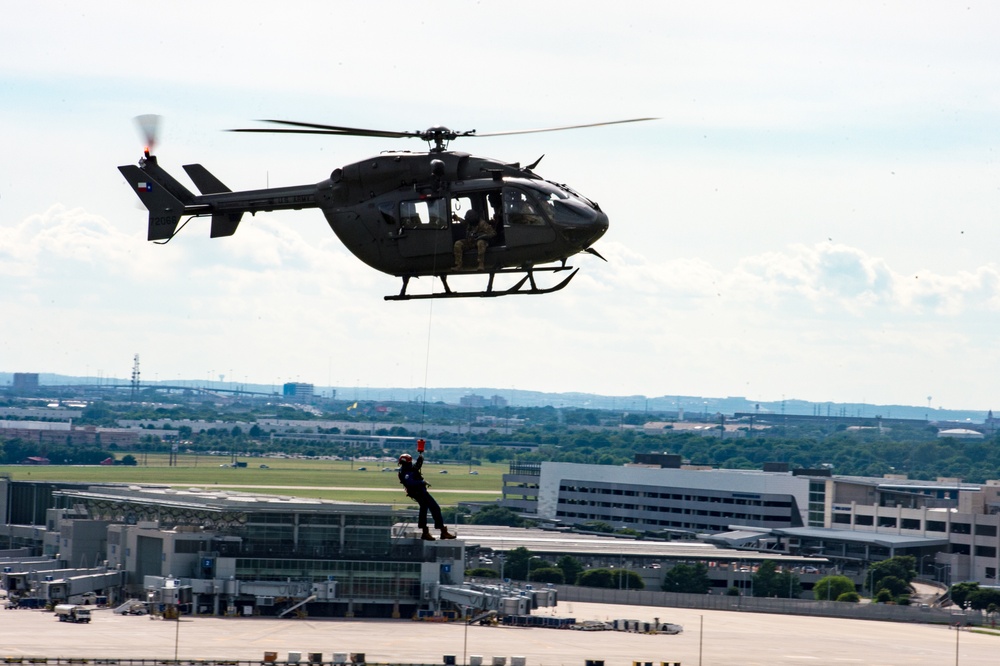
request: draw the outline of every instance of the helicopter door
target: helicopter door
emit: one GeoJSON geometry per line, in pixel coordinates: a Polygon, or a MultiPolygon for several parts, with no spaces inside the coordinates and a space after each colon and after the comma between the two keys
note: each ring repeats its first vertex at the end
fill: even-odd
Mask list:
{"type": "Polygon", "coordinates": [[[475,210],[493,229],[495,234],[488,242],[489,247],[500,247],[505,245],[505,238],[503,220],[502,198],[500,188],[485,191],[479,190],[452,195],[451,203],[452,237],[455,242],[466,237],[467,229],[464,220],[468,210],[475,210]]]}
{"type": "Polygon", "coordinates": [[[440,198],[407,201],[400,202],[400,218],[401,228],[398,245],[402,257],[414,257],[429,256],[440,253],[446,253],[450,258],[453,244],[448,223],[446,199],[440,198]]]}
{"type": "Polygon", "coordinates": [[[541,213],[538,205],[527,192],[511,187],[504,187],[503,192],[503,197],[505,220],[505,233],[506,245],[511,248],[536,245],[554,242],[556,238],[556,234],[550,224],[541,213]]]}

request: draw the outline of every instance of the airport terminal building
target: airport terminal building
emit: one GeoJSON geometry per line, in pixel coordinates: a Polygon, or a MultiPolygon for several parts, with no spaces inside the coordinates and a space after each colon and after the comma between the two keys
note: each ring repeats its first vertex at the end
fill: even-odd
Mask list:
{"type": "Polygon", "coordinates": [[[704,470],[639,466],[618,467],[602,465],[545,462],[512,464],[510,473],[504,476],[502,504],[530,516],[549,521],[572,524],[594,521],[645,531],[692,535],[727,531],[732,524],[764,528],[799,527],[810,523],[810,509],[822,510],[824,482],[819,480],[814,486],[806,476],[746,470],[704,470]]]}
{"type": "Polygon", "coordinates": [[[548,463],[513,463],[503,481],[501,503],[525,516],[560,526],[598,521],[619,528],[658,533],[667,538],[696,538],[720,545],[793,555],[823,557],[845,571],[859,572],[873,562],[899,555],[914,555],[920,576],[942,582],[976,581],[984,585],[995,585],[1000,563],[1000,481],[972,484],[955,479],[920,481],[894,475],[883,478],[835,476],[828,470],[787,470],[775,465],[776,471],[694,469],[646,464],[617,467],[596,464],[548,463]]]}
{"type": "MultiPolygon", "coordinates": [[[[464,576],[464,545],[461,541],[423,542],[387,506],[194,488],[180,491],[166,487],[37,483],[0,480],[0,543],[47,559],[84,577],[120,571],[120,581],[102,590],[112,604],[130,597],[186,605],[191,612],[224,615],[280,615],[307,598],[311,614],[340,616],[405,617],[436,607],[439,587],[462,583],[464,576]]],[[[36,575],[35,584],[53,575],[36,575]]]]}
{"type": "MultiPolygon", "coordinates": [[[[465,578],[466,547],[490,545],[493,551],[506,551],[528,542],[506,536],[427,543],[387,505],[361,504],[213,489],[0,480],[0,550],[18,551],[19,570],[0,572],[7,590],[46,589],[51,598],[71,596],[83,590],[101,590],[112,603],[132,597],[186,605],[192,612],[225,615],[283,615],[306,603],[311,614],[337,616],[402,617],[439,611],[447,602],[470,606],[480,602],[458,590],[465,578]]],[[[562,463],[512,463],[503,483],[501,503],[555,528],[596,521],[691,545],[682,552],[643,548],[627,557],[622,545],[579,544],[578,552],[567,550],[567,537],[532,547],[555,557],[560,549],[589,559],[597,566],[635,562],[654,585],[663,571],[653,563],[712,561],[742,570],[747,562],[786,558],[791,566],[802,566],[807,558],[861,580],[869,564],[898,555],[913,555],[921,577],[947,583],[969,580],[994,586],[1000,563],[1000,482],[970,484],[951,479],[916,481],[898,477],[878,478],[834,476],[825,470],[773,471],[690,469],[645,465],[621,467],[562,463]]]]}

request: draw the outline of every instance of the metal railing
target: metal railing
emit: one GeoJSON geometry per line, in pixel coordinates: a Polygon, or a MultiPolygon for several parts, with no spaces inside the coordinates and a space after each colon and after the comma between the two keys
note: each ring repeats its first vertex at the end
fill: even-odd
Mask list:
{"type": "Polygon", "coordinates": [[[56,666],[135,666],[444,666],[441,662],[418,664],[388,663],[368,661],[288,661],[240,659],[106,659],[87,657],[0,657],[0,664],[12,664],[56,666]]]}
{"type": "Polygon", "coordinates": [[[556,585],[559,602],[588,602],[606,604],[652,606],[710,610],[768,613],[902,622],[980,625],[987,621],[981,613],[956,613],[946,609],[914,605],[909,606],[877,603],[854,603],[797,599],[763,598],[742,596],[687,594],[648,590],[622,590],[556,585]]]}

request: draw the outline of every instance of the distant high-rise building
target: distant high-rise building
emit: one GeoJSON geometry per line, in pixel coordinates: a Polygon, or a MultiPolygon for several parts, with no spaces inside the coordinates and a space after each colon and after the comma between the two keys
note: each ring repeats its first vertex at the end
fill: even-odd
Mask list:
{"type": "Polygon", "coordinates": [[[292,382],[283,384],[283,397],[305,402],[311,401],[314,396],[314,385],[307,383],[292,382]]]}
{"type": "Polygon", "coordinates": [[[473,394],[460,397],[460,406],[472,408],[481,408],[485,406],[486,402],[483,396],[473,394]]]}
{"type": "Polygon", "coordinates": [[[501,396],[495,395],[487,399],[480,395],[474,394],[470,394],[460,398],[460,407],[481,408],[487,407],[502,408],[507,406],[507,400],[501,396]]]}
{"type": "Polygon", "coordinates": [[[12,388],[14,393],[25,394],[34,393],[38,391],[39,385],[39,373],[14,373],[12,388]]]}

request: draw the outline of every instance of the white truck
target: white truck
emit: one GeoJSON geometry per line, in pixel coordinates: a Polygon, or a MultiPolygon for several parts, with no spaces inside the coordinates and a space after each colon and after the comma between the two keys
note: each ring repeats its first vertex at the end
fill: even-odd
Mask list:
{"type": "Polygon", "coordinates": [[[61,622],[88,623],[91,621],[91,612],[89,608],[74,604],[59,604],[54,607],[55,614],[61,622]]]}

